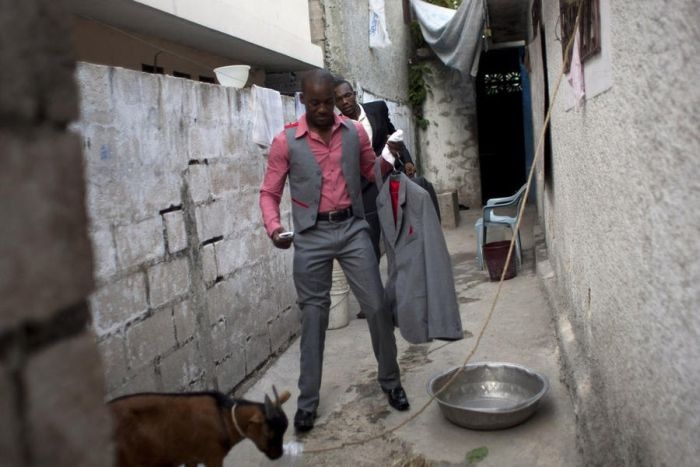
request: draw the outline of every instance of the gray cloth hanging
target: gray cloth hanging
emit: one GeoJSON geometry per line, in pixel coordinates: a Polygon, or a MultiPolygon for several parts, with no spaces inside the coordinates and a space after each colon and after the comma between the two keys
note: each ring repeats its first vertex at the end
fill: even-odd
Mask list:
{"type": "Polygon", "coordinates": [[[458,70],[463,77],[476,76],[476,72],[481,48],[483,28],[485,19],[485,0],[464,0],[457,10],[437,6],[421,0],[411,0],[412,7],[426,42],[444,64],[458,70]]]}

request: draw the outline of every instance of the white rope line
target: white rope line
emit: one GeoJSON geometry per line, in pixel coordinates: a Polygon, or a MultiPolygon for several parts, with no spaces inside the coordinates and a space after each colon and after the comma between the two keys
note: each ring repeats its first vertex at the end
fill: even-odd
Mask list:
{"type": "Polygon", "coordinates": [[[243,438],[247,438],[245,434],[238,424],[236,417],[235,410],[237,405],[235,402],[232,408],[231,412],[233,423],[235,428],[238,432],[243,438]]]}

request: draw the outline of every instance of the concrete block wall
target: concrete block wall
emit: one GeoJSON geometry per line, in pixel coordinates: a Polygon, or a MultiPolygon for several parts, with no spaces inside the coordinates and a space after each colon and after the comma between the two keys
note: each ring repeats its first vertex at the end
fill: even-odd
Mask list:
{"type": "Polygon", "coordinates": [[[0,2],[0,152],[0,315],[0,466],[110,466],[112,461],[110,417],[103,403],[104,389],[103,367],[89,322],[87,298],[93,289],[92,257],[88,233],[85,199],[85,183],[79,138],[66,131],[67,124],[78,117],[78,100],[73,74],[75,63],[70,46],[67,19],[63,12],[63,1],[28,0],[20,2],[0,2]]]}
{"type": "MultiPolygon", "coordinates": [[[[264,231],[258,206],[258,192],[266,164],[266,150],[251,142],[253,113],[251,92],[123,69],[80,63],[77,72],[81,102],[81,120],[73,127],[83,140],[91,239],[95,255],[97,288],[90,301],[95,332],[107,364],[106,378],[109,397],[140,391],[175,391],[213,388],[229,392],[271,356],[288,345],[299,325],[291,274],[291,252],[274,249],[264,231]]],[[[293,101],[285,97],[285,121],[293,120],[293,101]]],[[[285,198],[282,216],[289,217],[289,203],[285,198]]]]}

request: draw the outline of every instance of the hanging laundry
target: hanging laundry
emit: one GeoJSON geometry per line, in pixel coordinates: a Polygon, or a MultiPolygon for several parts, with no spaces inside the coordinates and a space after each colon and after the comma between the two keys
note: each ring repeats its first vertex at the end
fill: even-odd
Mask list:
{"type": "Polygon", "coordinates": [[[482,37],[485,20],[486,5],[484,0],[463,0],[461,4],[457,10],[442,7],[420,0],[411,0],[414,14],[426,42],[433,51],[444,64],[458,70],[464,78],[470,76],[475,77],[478,70],[478,63],[482,48],[482,37]]]}
{"type": "Polygon", "coordinates": [[[391,45],[386,25],[385,8],[385,0],[369,0],[369,48],[384,48],[391,45]]]}
{"type": "Polygon", "coordinates": [[[306,112],[305,106],[303,102],[301,100],[301,95],[302,93],[298,91],[299,92],[295,92],[294,97],[295,116],[297,120],[306,112]]]}
{"type": "Polygon", "coordinates": [[[574,99],[574,106],[578,108],[585,97],[585,89],[583,65],[580,58],[580,52],[579,31],[577,27],[574,33],[575,36],[574,40],[571,60],[569,72],[567,75],[567,80],[572,88],[574,99]]]}
{"type": "Polygon", "coordinates": [[[254,85],[252,86],[253,96],[253,125],[252,138],[253,142],[266,147],[270,145],[274,137],[284,129],[284,116],[281,95],[278,91],[254,85]]]}

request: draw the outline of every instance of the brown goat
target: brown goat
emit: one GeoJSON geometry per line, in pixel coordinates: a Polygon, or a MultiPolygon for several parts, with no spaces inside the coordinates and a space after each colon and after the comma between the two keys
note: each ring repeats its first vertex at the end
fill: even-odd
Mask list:
{"type": "Polygon", "coordinates": [[[118,467],[174,467],[184,464],[189,467],[202,463],[209,467],[222,467],[224,458],[233,446],[247,437],[270,459],[277,459],[283,455],[283,437],[288,425],[288,420],[281,406],[291,395],[285,390],[280,397],[274,387],[275,403],[266,394],[264,404],[243,400],[234,400],[219,392],[184,393],[180,394],[156,393],[146,393],[124,396],[108,402],[114,421],[114,434],[118,467]]]}

